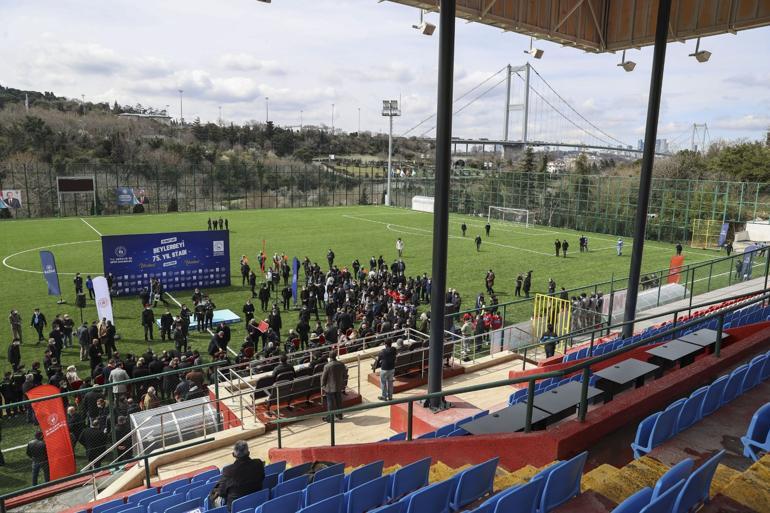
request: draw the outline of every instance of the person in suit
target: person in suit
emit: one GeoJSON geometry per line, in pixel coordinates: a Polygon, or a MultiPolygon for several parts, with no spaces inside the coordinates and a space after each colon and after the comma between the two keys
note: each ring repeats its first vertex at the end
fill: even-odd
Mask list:
{"type": "MultiPolygon", "coordinates": [[[[329,356],[329,362],[324,366],[321,378],[321,382],[322,392],[325,398],[327,406],[329,412],[342,408],[342,393],[344,390],[347,379],[347,369],[345,365],[337,360],[337,355],[336,351],[332,351],[329,356]]],[[[324,418],[326,422],[332,422],[331,414],[324,418]]],[[[343,418],[342,413],[335,416],[339,421],[343,418]]]]}
{"type": "Polygon", "coordinates": [[[39,308],[35,308],[31,320],[31,326],[37,331],[38,337],[38,344],[42,341],[46,340],[43,334],[43,330],[47,325],[47,321],[44,314],[40,310],[39,308]]]}
{"type": "Polygon", "coordinates": [[[210,493],[209,501],[214,507],[231,506],[236,499],[258,491],[262,490],[264,477],[264,462],[259,459],[251,459],[247,441],[239,440],[234,444],[232,456],[236,459],[233,463],[224,467],[219,480],[210,493]]]}
{"type": "Polygon", "coordinates": [[[6,191],[6,195],[4,201],[8,208],[16,209],[21,208],[21,203],[19,199],[14,197],[13,191],[6,191]]]}
{"type": "Polygon", "coordinates": [[[155,320],[154,313],[150,305],[148,303],[142,312],[141,316],[142,324],[144,328],[144,335],[145,341],[153,340],[153,329],[155,320]]]}
{"type": "Polygon", "coordinates": [[[39,475],[42,469],[45,482],[49,481],[49,465],[46,447],[43,437],[43,433],[40,431],[35,432],[35,438],[27,444],[26,451],[27,456],[32,460],[32,485],[34,486],[38,484],[39,475]]]}

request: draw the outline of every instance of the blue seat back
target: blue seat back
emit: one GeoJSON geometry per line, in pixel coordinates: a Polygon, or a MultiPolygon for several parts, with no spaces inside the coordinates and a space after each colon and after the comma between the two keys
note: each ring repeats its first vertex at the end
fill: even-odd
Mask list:
{"type": "Polygon", "coordinates": [[[473,415],[473,419],[476,420],[482,418],[486,416],[490,413],[489,410],[484,410],[482,411],[477,413],[473,415]]]}
{"type": "Polygon", "coordinates": [[[339,494],[335,495],[307,506],[297,512],[299,513],[344,513],[345,502],[344,499],[344,494],[339,494]]]}
{"type": "Polygon", "coordinates": [[[220,475],[221,473],[219,469],[210,469],[212,470],[205,471],[191,478],[190,483],[196,483],[200,482],[203,483],[207,481],[211,478],[220,475]]]}
{"type": "Polygon", "coordinates": [[[244,510],[248,510],[251,512],[258,507],[270,499],[270,489],[262,489],[262,490],[243,496],[233,501],[230,510],[234,513],[244,510]]]}
{"type": "Polygon", "coordinates": [[[273,463],[266,465],[264,471],[266,475],[276,474],[280,474],[286,470],[287,462],[285,461],[278,461],[273,463]]]}
{"type": "Polygon", "coordinates": [[[182,487],[190,483],[190,480],[187,478],[177,480],[173,481],[166,484],[161,487],[161,492],[173,492],[177,489],[182,487]]]}
{"type": "Polygon", "coordinates": [[[271,489],[278,485],[279,479],[280,474],[270,474],[265,476],[263,483],[263,488],[271,489]]]}
{"type": "Polygon", "coordinates": [[[481,513],[536,513],[540,501],[542,489],[546,480],[540,476],[532,479],[525,484],[518,486],[512,487],[492,497],[482,504],[476,511],[481,510],[481,513]],[[488,506],[492,507],[487,512],[488,506]]]}
{"type": "Polygon", "coordinates": [[[715,412],[722,405],[722,396],[729,377],[725,375],[718,378],[709,386],[701,408],[701,412],[700,417],[703,418],[715,412]]]}
{"type": "Polygon", "coordinates": [[[428,484],[428,479],[431,462],[431,458],[429,457],[414,462],[399,469],[391,475],[391,489],[390,498],[397,499],[428,484]]]}
{"type": "Polygon", "coordinates": [[[640,490],[627,498],[621,503],[613,509],[611,513],[639,513],[644,506],[648,505],[652,496],[652,488],[647,487],[640,490]]]}
{"type": "Polygon", "coordinates": [[[744,364],[737,368],[730,374],[722,396],[722,404],[725,404],[733,400],[741,394],[743,382],[748,370],[748,365],[744,364]]]}
{"type": "Polygon", "coordinates": [[[448,435],[446,436],[450,437],[465,436],[469,434],[467,431],[461,428],[458,428],[453,431],[448,435]]]}
{"type": "Polygon", "coordinates": [[[227,507],[225,506],[221,506],[223,507],[219,507],[212,509],[210,509],[206,510],[206,513],[229,513],[227,507]]]}
{"type": "Polygon", "coordinates": [[[448,435],[453,431],[455,430],[453,424],[449,424],[441,427],[437,430],[436,431],[436,437],[443,437],[448,435]]]}
{"type": "Polygon", "coordinates": [[[451,480],[444,480],[421,489],[410,495],[408,502],[406,513],[449,513],[449,506],[451,490],[451,480]]]}
{"type": "Polygon", "coordinates": [[[707,387],[703,387],[693,392],[683,405],[677,420],[677,432],[680,432],[688,428],[700,420],[700,411],[707,391],[707,387]]]}
{"type": "Polygon", "coordinates": [[[363,513],[367,511],[378,507],[384,504],[387,499],[388,489],[390,482],[389,476],[385,475],[356,487],[345,493],[346,513],[363,513]]]}
{"type": "Polygon", "coordinates": [[[194,483],[188,483],[183,486],[176,488],[172,493],[176,495],[179,495],[186,496],[186,493],[191,489],[201,485],[204,483],[198,482],[194,483]]]}
{"type": "Polygon", "coordinates": [[[744,448],[743,455],[755,461],[758,460],[758,450],[770,451],[770,402],[762,406],[753,414],[745,436],[741,438],[744,448]]]}
{"type": "Polygon", "coordinates": [[[378,478],[382,475],[382,471],[384,466],[384,461],[379,460],[354,470],[347,475],[345,479],[345,490],[348,491],[367,482],[378,478]]]}
{"type": "Polygon", "coordinates": [[[580,485],[584,467],[589,453],[586,451],[577,456],[559,465],[549,473],[542,494],[540,508],[541,512],[548,512],[576,496],[580,494],[580,485]]]}
{"type": "Polygon", "coordinates": [[[279,483],[273,488],[271,493],[272,497],[280,497],[280,496],[304,490],[308,484],[309,476],[305,474],[279,483]]]}
{"type": "Polygon", "coordinates": [[[429,439],[436,438],[436,433],[435,431],[431,431],[423,434],[417,437],[417,439],[429,439]]]}
{"type": "Polygon", "coordinates": [[[457,429],[461,427],[463,425],[472,421],[473,421],[473,417],[471,416],[460,420],[455,423],[455,429],[457,429]]]}
{"type": "Polygon", "coordinates": [[[124,500],[122,499],[117,499],[102,503],[95,506],[91,509],[92,513],[100,513],[117,507],[125,504],[124,500]]]}
{"type": "Polygon", "coordinates": [[[404,513],[404,505],[400,502],[395,502],[375,509],[370,511],[369,513],[404,513]]]}
{"type": "Polygon", "coordinates": [[[659,496],[653,498],[648,505],[643,508],[639,513],[671,513],[674,503],[677,498],[679,493],[683,486],[685,481],[683,480],[673,484],[666,492],[659,496]]]}
{"type": "Polygon", "coordinates": [[[216,486],[216,482],[211,483],[207,483],[203,484],[198,483],[199,486],[193,488],[188,491],[186,495],[186,500],[191,500],[197,498],[203,498],[207,497],[212,489],[216,486]]]}
{"type": "Polygon", "coordinates": [[[770,352],[766,353],[767,358],[766,358],[763,369],[761,375],[761,380],[764,381],[770,379],[770,352]]]}
{"type": "Polygon", "coordinates": [[[255,513],[295,513],[301,506],[303,493],[299,492],[293,492],[267,501],[255,509],[255,513]]]}
{"type": "Polygon", "coordinates": [[[406,440],[407,433],[403,432],[393,435],[387,439],[389,440],[387,441],[395,441],[406,440]]]}
{"type": "Polygon", "coordinates": [[[493,491],[494,478],[499,460],[499,458],[494,458],[487,461],[467,469],[457,475],[451,480],[455,485],[452,491],[451,504],[452,510],[456,511],[464,506],[473,502],[493,491]]]}
{"type": "Polygon", "coordinates": [[[657,481],[653,490],[652,498],[656,498],[659,497],[665,493],[671,488],[681,481],[683,483],[690,475],[694,466],[694,461],[688,457],[673,466],[663,475],[657,481]]]}
{"type": "Polygon", "coordinates": [[[320,470],[316,472],[313,476],[313,482],[320,481],[332,476],[337,475],[344,475],[344,470],[345,466],[344,463],[336,463],[320,470]]]}
{"type": "Polygon", "coordinates": [[[653,429],[658,418],[661,414],[661,412],[657,412],[642,420],[638,425],[634,441],[632,446],[647,447],[649,443],[653,429]]]}
{"type": "MultiPolygon", "coordinates": [[[[202,506],[204,500],[200,499],[195,499],[180,503],[167,509],[165,509],[164,513],[186,513],[202,506]]],[[[232,509],[233,513],[238,510],[232,509]]]]}
{"type": "Polygon", "coordinates": [[[304,505],[308,506],[344,492],[344,486],[345,478],[344,474],[337,474],[314,482],[307,486],[305,490],[304,505]]]}
{"type": "Polygon", "coordinates": [[[289,468],[280,473],[278,481],[280,483],[293,479],[306,474],[311,470],[312,466],[312,462],[308,462],[289,468]]]}
{"type": "Polygon", "coordinates": [[[121,509],[121,513],[145,513],[145,512],[144,508],[137,506],[132,507],[122,510],[121,509]]]}
{"type": "Polygon", "coordinates": [[[684,513],[689,512],[697,508],[698,505],[707,503],[712,479],[718,464],[725,453],[722,449],[689,475],[678,495],[673,508],[673,512],[684,513]]]}
{"type": "Polygon", "coordinates": [[[140,500],[158,495],[158,490],[155,488],[148,488],[150,489],[143,490],[135,493],[127,497],[127,503],[138,503],[140,500]]]}
{"type": "Polygon", "coordinates": [[[742,384],[742,393],[755,387],[761,382],[761,374],[767,358],[766,355],[761,355],[756,357],[750,362],[749,367],[742,384]]]}
{"type": "Polygon", "coordinates": [[[148,504],[146,509],[147,513],[164,513],[166,509],[181,503],[185,502],[185,498],[181,496],[177,495],[173,495],[155,500],[148,504]]]}
{"type": "Polygon", "coordinates": [[[143,498],[138,501],[137,506],[144,508],[146,510],[149,504],[161,498],[171,497],[173,493],[169,492],[165,492],[143,498]]]}

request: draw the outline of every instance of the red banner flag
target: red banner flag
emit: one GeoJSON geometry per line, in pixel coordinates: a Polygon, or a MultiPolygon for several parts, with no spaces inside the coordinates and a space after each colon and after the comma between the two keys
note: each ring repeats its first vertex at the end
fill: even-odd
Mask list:
{"type": "MultiPolygon", "coordinates": [[[[32,407],[44,437],[48,458],[51,480],[62,478],[75,473],[75,462],[73,449],[65,411],[62,399],[57,397],[52,399],[34,402],[32,407]]],[[[60,389],[52,385],[40,385],[30,390],[26,393],[30,400],[53,396],[60,393],[60,389]]]]}
{"type": "Polygon", "coordinates": [[[682,255],[676,255],[671,257],[670,264],[670,269],[668,278],[667,282],[670,284],[675,283],[679,283],[680,279],[680,275],[684,262],[685,257],[682,255]]]}
{"type": "Polygon", "coordinates": [[[269,327],[269,324],[264,320],[263,320],[258,324],[257,329],[262,333],[266,333],[269,327]]]}

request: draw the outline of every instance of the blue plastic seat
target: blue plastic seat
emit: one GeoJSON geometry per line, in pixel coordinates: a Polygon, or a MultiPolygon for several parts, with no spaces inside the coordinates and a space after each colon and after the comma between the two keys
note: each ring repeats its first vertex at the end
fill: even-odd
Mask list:
{"type": "Polygon", "coordinates": [[[436,433],[435,431],[432,431],[425,433],[417,437],[417,439],[431,439],[436,438],[436,433]]]}
{"type": "MultiPolygon", "coordinates": [[[[166,509],[163,513],[187,513],[201,507],[203,503],[203,499],[196,499],[192,500],[186,501],[166,509]]],[[[233,509],[234,513],[238,510],[233,509]]]]}
{"type": "Polygon", "coordinates": [[[721,405],[722,396],[729,377],[726,375],[718,378],[709,386],[707,391],[701,408],[700,417],[703,418],[715,412],[721,405]]]}
{"type": "Polygon", "coordinates": [[[182,486],[175,489],[172,493],[176,495],[180,495],[185,496],[188,491],[204,483],[197,482],[195,483],[188,483],[182,486]]]}
{"type": "Polygon", "coordinates": [[[446,436],[450,437],[465,436],[469,434],[465,429],[459,428],[460,429],[456,429],[453,431],[448,435],[446,436]]]}
{"type": "Polygon", "coordinates": [[[213,509],[209,509],[205,510],[206,512],[207,513],[229,513],[227,507],[225,506],[221,506],[223,507],[218,507],[213,509]]]}
{"type": "Polygon", "coordinates": [[[144,508],[137,506],[133,505],[133,507],[121,510],[120,513],[145,513],[145,512],[144,508]]]}
{"type": "Polygon", "coordinates": [[[281,483],[298,477],[307,474],[311,470],[313,462],[307,462],[296,466],[294,466],[285,470],[279,474],[278,482],[281,483]]]}
{"type": "Polygon", "coordinates": [[[270,495],[274,498],[279,497],[290,493],[303,491],[308,484],[309,476],[306,474],[278,483],[272,490],[270,495]]]}
{"type": "Polygon", "coordinates": [[[473,417],[471,416],[470,416],[455,423],[455,429],[457,429],[461,427],[463,425],[472,421],[473,421],[473,417]]]}
{"type": "Polygon", "coordinates": [[[542,488],[546,480],[540,477],[532,478],[528,483],[518,486],[512,487],[497,494],[492,497],[479,506],[475,511],[479,513],[536,513],[538,507],[540,502],[542,488]]]}
{"type": "Polygon", "coordinates": [[[216,482],[211,483],[207,483],[203,484],[197,483],[197,486],[189,490],[186,494],[186,500],[191,500],[197,498],[206,498],[209,494],[212,489],[216,486],[216,482]]]}
{"type": "Polygon", "coordinates": [[[344,474],[339,474],[330,476],[324,479],[314,482],[307,486],[304,492],[304,505],[308,506],[344,492],[344,488],[345,478],[344,474]]]}
{"type": "Polygon", "coordinates": [[[286,461],[278,461],[273,463],[266,465],[264,471],[266,475],[276,474],[280,474],[286,470],[287,465],[286,461]]]}
{"type": "Polygon", "coordinates": [[[585,451],[575,457],[560,464],[549,473],[541,495],[540,512],[547,513],[576,496],[580,494],[580,485],[584,467],[589,453],[585,451]]]}
{"type": "Polygon", "coordinates": [[[126,504],[122,498],[121,499],[117,499],[102,503],[95,506],[91,509],[92,513],[101,513],[106,511],[126,504]]]}
{"type": "Polygon", "coordinates": [[[486,416],[490,413],[489,410],[483,410],[473,415],[473,420],[476,420],[482,418],[486,416]]]}
{"type": "Polygon", "coordinates": [[[162,498],[172,497],[172,492],[164,492],[151,496],[140,499],[137,503],[137,506],[142,507],[145,511],[150,503],[162,498]]]}
{"type": "Polygon", "coordinates": [[[587,357],[589,352],[587,347],[584,347],[578,351],[578,354],[577,359],[582,359],[587,357]]]}
{"type": "Polygon", "coordinates": [[[671,513],[675,501],[678,496],[679,492],[683,486],[685,481],[683,480],[673,484],[666,492],[659,496],[653,498],[648,505],[643,508],[639,513],[671,513]]]}
{"type": "Polygon", "coordinates": [[[631,445],[634,452],[634,457],[639,458],[671,437],[674,433],[679,412],[678,408],[657,413],[652,416],[645,419],[639,424],[635,441],[631,445]],[[651,421],[652,417],[655,420],[651,421]]]}
{"type": "Polygon", "coordinates": [[[262,490],[246,495],[234,500],[230,508],[231,512],[236,513],[246,510],[253,512],[258,507],[270,499],[270,489],[262,489],[262,490]]]}
{"type": "Polygon", "coordinates": [[[368,464],[352,471],[345,476],[345,490],[348,491],[367,482],[371,481],[380,477],[384,466],[384,461],[380,460],[368,464]]]}
{"type": "Polygon", "coordinates": [[[403,467],[391,474],[391,488],[389,497],[392,499],[398,499],[406,495],[427,485],[428,483],[429,472],[432,458],[428,457],[417,461],[403,467]]]}
{"type": "Polygon", "coordinates": [[[758,461],[760,453],[770,451],[770,403],[766,403],[757,410],[753,415],[749,426],[746,435],[740,438],[744,448],[743,455],[750,458],[754,461],[758,461]]]}
{"type": "Polygon", "coordinates": [[[451,479],[452,485],[450,501],[450,507],[451,511],[458,511],[463,507],[493,492],[494,479],[499,459],[500,458],[494,458],[487,461],[469,468],[459,473],[451,479]]]}
{"type": "Polygon", "coordinates": [[[765,355],[767,356],[761,375],[761,380],[764,381],[770,379],[770,351],[765,355]]]}
{"type": "Polygon", "coordinates": [[[303,494],[300,492],[293,492],[267,501],[259,506],[254,511],[254,513],[295,513],[301,507],[303,494]]]}
{"type": "Polygon", "coordinates": [[[436,438],[448,436],[451,432],[455,430],[454,425],[455,424],[451,424],[443,426],[436,430],[436,438]]]}
{"type": "Polygon", "coordinates": [[[694,461],[688,457],[673,466],[664,474],[658,479],[653,490],[652,498],[658,498],[680,482],[684,482],[690,475],[694,466],[694,461]]]}
{"type": "Polygon", "coordinates": [[[403,432],[402,433],[398,433],[388,438],[388,441],[397,441],[406,440],[407,434],[408,433],[403,432]]]}
{"type": "Polygon", "coordinates": [[[723,405],[728,403],[736,398],[741,394],[743,382],[748,370],[748,365],[744,364],[733,370],[729,376],[727,383],[724,389],[721,404],[723,405]]]}
{"type": "Polygon", "coordinates": [[[719,462],[725,453],[725,451],[721,450],[713,456],[696,470],[692,472],[686,481],[678,495],[673,508],[673,513],[688,513],[697,509],[701,505],[708,503],[709,499],[709,493],[711,482],[719,462]]]}
{"type": "Polygon", "coordinates": [[[373,510],[369,511],[369,513],[404,513],[404,505],[400,502],[397,502],[382,506],[373,510]]]}
{"type": "Polygon", "coordinates": [[[450,479],[433,484],[417,491],[406,498],[407,502],[406,513],[449,513],[449,507],[452,484],[450,479]]]}
{"type": "Polygon", "coordinates": [[[127,497],[127,503],[137,503],[143,499],[152,497],[158,495],[158,491],[157,488],[148,488],[150,489],[143,490],[135,493],[127,497]]]}
{"type": "Polygon", "coordinates": [[[644,507],[648,505],[652,496],[652,488],[647,487],[640,490],[627,498],[621,503],[616,506],[610,513],[639,513],[644,507]]]}
{"type": "Polygon", "coordinates": [[[351,489],[345,494],[346,513],[363,513],[367,511],[378,507],[384,504],[387,499],[390,480],[390,476],[385,475],[351,489]]]}
{"type": "Polygon", "coordinates": [[[204,483],[213,477],[221,475],[220,469],[212,469],[207,471],[202,472],[191,478],[190,483],[204,483]]]}
{"type": "Polygon", "coordinates": [[[164,513],[166,509],[171,508],[171,507],[185,502],[185,498],[179,495],[170,495],[170,496],[154,500],[148,504],[146,509],[147,513],[164,513]]]}
{"type": "Polygon", "coordinates": [[[344,475],[345,463],[336,463],[336,464],[330,465],[316,472],[313,476],[313,482],[319,481],[335,475],[344,475]]]}
{"type": "Polygon", "coordinates": [[[177,480],[173,481],[166,484],[161,487],[161,493],[166,492],[173,492],[177,489],[182,487],[190,483],[190,480],[187,478],[177,480]]]}
{"type": "Polygon", "coordinates": [[[677,419],[677,432],[683,431],[691,426],[700,420],[701,420],[700,413],[701,409],[708,387],[703,387],[694,391],[684,403],[677,419]]]}
{"type": "Polygon", "coordinates": [[[759,385],[761,381],[761,375],[767,359],[767,355],[759,355],[751,360],[749,367],[742,384],[742,393],[747,391],[759,385]]]}
{"type": "Polygon", "coordinates": [[[300,509],[298,513],[344,513],[345,503],[345,496],[341,493],[306,506],[304,508],[300,509]]]}

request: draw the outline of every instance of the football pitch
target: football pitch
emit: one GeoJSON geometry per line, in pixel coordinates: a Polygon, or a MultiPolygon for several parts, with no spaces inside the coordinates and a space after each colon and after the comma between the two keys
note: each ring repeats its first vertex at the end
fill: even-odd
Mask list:
{"type": "MultiPolygon", "coordinates": [[[[405,242],[404,259],[407,277],[431,272],[433,215],[409,210],[374,206],[288,209],[28,220],[3,222],[0,243],[0,281],[3,291],[0,295],[0,307],[6,316],[11,309],[18,309],[25,325],[21,359],[28,367],[33,360],[42,361],[44,345],[35,346],[36,334],[29,324],[33,309],[39,306],[50,322],[57,313],[68,314],[78,323],[81,312],[75,307],[74,272],[95,276],[103,274],[100,235],[206,230],[208,218],[227,217],[230,229],[231,287],[207,290],[218,309],[227,308],[240,315],[250,292],[247,286],[240,286],[239,257],[247,254],[253,267],[264,240],[267,255],[285,253],[288,257],[309,258],[327,269],[326,253],[333,248],[336,266],[349,266],[356,257],[366,268],[370,258],[382,255],[389,264],[397,257],[395,242],[399,237],[405,242]],[[56,297],[47,296],[46,284],[42,276],[39,252],[49,248],[55,255],[65,304],[58,306],[56,297]]],[[[609,235],[585,233],[589,240],[589,253],[579,253],[578,243],[580,232],[540,226],[523,226],[493,221],[489,238],[484,235],[485,218],[457,215],[450,217],[449,252],[447,286],[458,290],[463,298],[462,309],[472,309],[477,294],[483,291],[486,271],[493,268],[497,278],[495,288],[501,303],[512,300],[517,274],[533,270],[532,293],[546,292],[549,277],[568,289],[627,275],[632,245],[630,238],[625,240],[623,256],[617,257],[615,248],[616,238],[609,235]],[[555,257],[554,240],[569,240],[570,248],[567,258],[555,257]],[[480,251],[476,250],[474,237],[482,235],[480,251]],[[466,236],[462,236],[460,227],[463,222],[469,227],[466,236]]],[[[114,315],[120,340],[116,343],[121,354],[146,351],[140,319],[141,305],[138,297],[114,298],[114,315]]],[[[675,250],[671,244],[646,242],[643,272],[666,269],[675,250]]],[[[716,253],[686,248],[686,264],[716,258],[716,253]]],[[[205,353],[210,335],[191,332],[190,347],[205,353]]],[[[85,371],[88,362],[79,362],[76,346],[63,352],[63,365],[75,363],[85,371]]],[[[243,322],[233,326],[233,347],[238,348],[245,333],[243,322]]],[[[297,324],[297,311],[283,312],[284,332],[297,324]]],[[[97,318],[94,302],[89,300],[82,314],[87,322],[97,318]]],[[[175,301],[190,303],[191,291],[173,291],[175,301]]],[[[171,348],[172,343],[161,344],[157,330],[154,351],[171,348]]],[[[12,337],[7,319],[3,328],[7,346],[12,337]]],[[[0,354],[3,372],[11,370],[3,350],[0,354]]],[[[180,308],[170,300],[172,314],[180,308]]],[[[164,311],[159,303],[156,318],[164,311]]],[[[300,285],[305,277],[300,269],[300,285]]]]}

